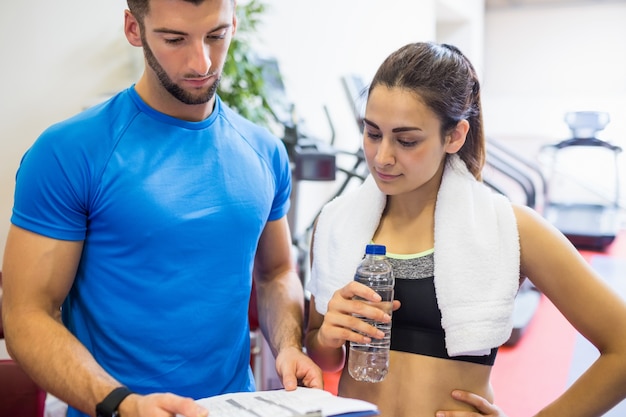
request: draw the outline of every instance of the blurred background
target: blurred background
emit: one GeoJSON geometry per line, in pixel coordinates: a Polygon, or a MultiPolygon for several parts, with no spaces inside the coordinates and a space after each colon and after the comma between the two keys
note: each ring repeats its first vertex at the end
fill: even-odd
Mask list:
{"type": "MultiPolygon", "coordinates": [[[[261,6],[254,30],[238,34],[253,56],[279,70],[280,77],[266,73],[263,77],[270,88],[266,97],[280,119],[268,125],[290,148],[294,162],[310,162],[310,170],[296,171],[291,222],[299,258],[306,258],[309,226],[322,205],[349,184],[351,177],[359,181],[365,173],[359,155],[360,141],[358,95],[383,59],[398,47],[414,41],[434,41],[455,44],[472,60],[481,78],[485,129],[490,145],[489,163],[484,176],[495,188],[522,203],[532,206],[556,222],[560,220],[545,210],[552,202],[579,203],[602,207],[585,222],[595,232],[609,224],[610,239],[594,247],[580,247],[585,258],[626,297],[626,229],[624,219],[626,203],[626,158],[621,150],[626,144],[626,0],[239,0],[242,13],[247,5],[261,6]],[[577,114],[596,125],[577,152],[567,152],[577,133],[565,120],[567,113],[577,114]],[[295,146],[304,140],[313,144],[310,154],[295,146]],[[330,160],[336,169],[330,175],[322,170],[330,160]],[[557,155],[565,158],[555,170],[557,155]],[[610,209],[608,221],[604,209],[610,209]]],[[[14,178],[22,155],[46,127],[104,99],[137,81],[143,68],[143,51],[129,46],[123,32],[124,0],[89,1],[81,0],[34,0],[0,3],[0,211],[0,262],[2,258],[13,201],[14,178]]],[[[523,340],[501,350],[494,372],[496,397],[511,417],[530,415],[565,388],[595,355],[546,300],[532,296],[522,317],[523,340]]],[[[626,415],[625,405],[612,415],[626,415]]],[[[299,259],[300,269],[306,269],[306,259],[299,259]]]]}
{"type": "MultiPolygon", "coordinates": [[[[260,22],[249,42],[257,54],[277,60],[285,87],[286,101],[293,105],[302,130],[322,140],[328,140],[332,133],[325,110],[332,120],[336,147],[357,150],[361,139],[341,78],[354,73],[367,83],[379,64],[391,51],[408,42],[432,40],[455,44],[473,61],[482,79],[485,122],[488,135],[532,155],[541,145],[557,142],[571,135],[563,117],[567,111],[604,111],[610,114],[610,123],[599,134],[601,138],[624,145],[626,140],[626,16],[626,1],[594,0],[390,0],[383,1],[332,0],[265,0],[260,22]]],[[[15,171],[24,152],[47,126],[71,115],[132,83],[139,77],[142,66],[141,51],[128,45],[123,33],[124,0],[91,1],[75,0],[50,1],[35,0],[28,2],[3,2],[0,6],[0,44],[3,60],[0,73],[0,218],[0,255],[3,251],[11,210],[15,171]]],[[[306,227],[325,199],[333,194],[335,183],[305,183],[299,197],[308,199],[298,206],[297,232],[306,227]]]]}

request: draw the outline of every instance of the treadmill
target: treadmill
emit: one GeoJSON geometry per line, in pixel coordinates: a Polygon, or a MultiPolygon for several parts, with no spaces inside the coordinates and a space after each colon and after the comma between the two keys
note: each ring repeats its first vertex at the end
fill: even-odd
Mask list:
{"type": "Polygon", "coordinates": [[[544,217],[556,227],[579,249],[603,252],[614,240],[620,229],[620,209],[619,198],[620,191],[619,158],[622,148],[596,137],[597,133],[605,128],[610,120],[608,113],[588,111],[567,112],[564,118],[572,133],[572,137],[557,143],[544,146],[541,151],[551,153],[544,217]]]}
{"type": "MultiPolygon", "coordinates": [[[[510,148],[500,141],[493,138],[486,138],[486,161],[482,172],[483,182],[495,192],[502,194],[509,198],[512,202],[525,205],[540,212],[546,185],[546,181],[539,165],[533,161],[522,157],[516,150],[510,148]]],[[[541,293],[529,280],[525,279],[522,284],[516,296],[512,318],[513,325],[510,337],[503,346],[512,347],[517,345],[527,329],[539,306],[541,298],[541,293]]]]}

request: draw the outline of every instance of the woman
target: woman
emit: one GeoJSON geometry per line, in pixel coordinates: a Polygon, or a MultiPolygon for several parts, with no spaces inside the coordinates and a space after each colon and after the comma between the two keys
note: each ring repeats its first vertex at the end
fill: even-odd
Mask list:
{"type": "Polygon", "coordinates": [[[577,330],[599,349],[601,356],[578,381],[537,415],[544,416],[599,416],[626,397],[626,330],[626,308],[625,303],[603,283],[568,240],[531,208],[514,205],[479,182],[485,158],[485,148],[478,78],[469,60],[454,46],[429,43],[408,44],[390,55],[379,68],[369,88],[364,120],[363,148],[371,174],[362,186],[341,196],[325,206],[316,224],[312,254],[311,300],[306,340],[307,353],[327,372],[343,368],[338,395],[363,399],[377,404],[383,417],[452,417],[484,415],[505,416],[495,404],[489,380],[498,347],[508,339],[512,328],[511,318],[516,291],[527,277],[554,303],[577,330]],[[356,382],[347,372],[346,342],[367,342],[381,336],[375,328],[354,317],[354,313],[379,321],[392,320],[385,312],[352,297],[377,302],[376,293],[351,279],[367,243],[385,244],[396,278],[389,375],[380,383],[356,382]]]}

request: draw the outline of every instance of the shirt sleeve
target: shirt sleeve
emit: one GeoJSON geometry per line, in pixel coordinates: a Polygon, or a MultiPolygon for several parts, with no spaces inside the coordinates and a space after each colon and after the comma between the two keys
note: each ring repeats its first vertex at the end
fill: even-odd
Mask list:
{"type": "Polygon", "coordinates": [[[11,221],[14,225],[48,237],[64,240],[84,240],[87,222],[87,207],[86,200],[87,190],[85,185],[88,181],[88,167],[85,155],[69,146],[67,140],[58,128],[52,128],[45,131],[25,154],[17,171],[14,198],[14,204],[11,221]]]}

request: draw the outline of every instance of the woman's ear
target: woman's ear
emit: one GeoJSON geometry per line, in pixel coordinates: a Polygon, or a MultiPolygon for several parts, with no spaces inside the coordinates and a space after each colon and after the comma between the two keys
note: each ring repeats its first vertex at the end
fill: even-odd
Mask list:
{"type": "Polygon", "coordinates": [[[134,16],[129,10],[125,10],[124,23],[124,31],[127,39],[129,43],[133,46],[138,47],[142,47],[143,45],[141,37],[140,26],[137,20],[134,16]]]}
{"type": "Polygon", "coordinates": [[[445,145],[444,147],[446,152],[450,154],[457,153],[461,148],[465,142],[469,128],[469,122],[466,120],[460,120],[454,128],[446,137],[445,145]]]}

